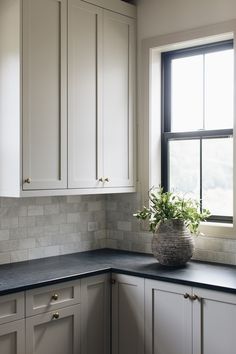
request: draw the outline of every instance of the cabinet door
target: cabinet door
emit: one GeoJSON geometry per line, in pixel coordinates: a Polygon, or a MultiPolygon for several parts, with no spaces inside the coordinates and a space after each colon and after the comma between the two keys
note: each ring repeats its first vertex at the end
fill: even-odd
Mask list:
{"type": "Polygon", "coordinates": [[[26,354],[44,354],[48,353],[53,354],[80,354],[80,305],[76,305],[61,309],[56,312],[50,312],[43,314],[30,317],[26,319],[26,354]]]}
{"type": "Polygon", "coordinates": [[[0,324],[7,323],[7,322],[16,321],[24,318],[25,310],[25,301],[24,292],[19,293],[9,294],[0,297],[0,324]]]}
{"type": "Polygon", "coordinates": [[[67,41],[67,0],[23,0],[23,189],[46,189],[67,188],[67,163],[66,159],[67,151],[67,79],[66,75],[67,67],[66,59],[67,41]]]}
{"type": "Polygon", "coordinates": [[[25,354],[25,321],[23,320],[19,320],[21,321],[16,321],[5,324],[0,325],[0,353],[3,354],[25,354]]]}
{"type": "Polygon", "coordinates": [[[134,77],[135,65],[134,56],[135,50],[134,45],[135,41],[134,36],[134,20],[124,16],[107,11],[104,11],[103,54],[102,79],[101,87],[102,95],[102,118],[99,127],[99,132],[98,136],[102,141],[99,140],[99,146],[103,148],[103,154],[100,162],[103,166],[103,174],[109,181],[104,185],[108,187],[114,187],[133,186],[134,156],[133,158],[134,144],[134,96],[135,92],[134,77]]]}
{"type": "Polygon", "coordinates": [[[236,329],[236,295],[203,289],[195,288],[193,291],[200,299],[193,302],[193,354],[223,354],[235,354],[236,342],[235,327],[236,329]]]}
{"type": "Polygon", "coordinates": [[[82,321],[81,333],[82,347],[82,354],[110,354],[110,275],[106,274],[82,279],[81,283],[82,295],[82,305],[81,309],[82,321]]]}
{"type": "Polygon", "coordinates": [[[144,279],[136,277],[118,274],[112,274],[112,281],[113,282],[112,289],[112,354],[144,354],[144,279]]]}
{"type": "Polygon", "coordinates": [[[100,184],[98,180],[98,172],[102,177],[102,172],[98,170],[97,157],[98,159],[97,142],[98,99],[97,89],[99,58],[99,53],[101,40],[102,22],[102,9],[79,0],[69,0],[69,23],[68,46],[68,60],[69,64],[68,69],[68,88],[69,92],[68,111],[68,148],[69,188],[85,188],[98,187],[100,184]]]}
{"type": "Polygon", "coordinates": [[[192,334],[191,330],[192,326],[192,301],[184,298],[183,294],[187,293],[191,294],[191,288],[185,286],[150,280],[145,280],[145,347],[145,354],[192,354],[192,334]]]}

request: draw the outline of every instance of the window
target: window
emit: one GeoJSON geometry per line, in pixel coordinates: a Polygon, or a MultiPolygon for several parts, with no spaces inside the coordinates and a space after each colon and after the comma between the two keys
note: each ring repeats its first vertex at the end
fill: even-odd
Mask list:
{"type": "Polygon", "coordinates": [[[209,208],[212,214],[211,221],[232,222],[233,214],[233,79],[233,40],[221,42],[185,49],[162,53],[162,177],[162,184],[166,190],[174,190],[199,200],[201,208],[209,208]]]}

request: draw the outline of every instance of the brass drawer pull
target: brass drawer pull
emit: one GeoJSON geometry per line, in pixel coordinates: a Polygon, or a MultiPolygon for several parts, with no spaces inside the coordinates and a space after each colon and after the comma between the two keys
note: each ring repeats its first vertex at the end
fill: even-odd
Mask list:
{"type": "Polygon", "coordinates": [[[107,182],[109,182],[109,178],[107,176],[104,181],[107,182]]]}
{"type": "Polygon", "coordinates": [[[55,313],[54,312],[52,318],[55,319],[59,319],[59,317],[60,317],[58,312],[55,313]]]}
{"type": "Polygon", "coordinates": [[[187,293],[186,293],[183,295],[185,299],[191,298],[189,297],[191,296],[187,293]]]}
{"type": "Polygon", "coordinates": [[[52,296],[52,300],[57,301],[59,297],[57,293],[54,293],[52,296]]]}

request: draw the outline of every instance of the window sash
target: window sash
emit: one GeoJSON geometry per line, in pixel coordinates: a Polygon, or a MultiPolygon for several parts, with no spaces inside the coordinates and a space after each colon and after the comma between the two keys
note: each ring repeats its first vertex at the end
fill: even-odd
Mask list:
{"type": "MultiPolygon", "coordinates": [[[[169,190],[169,152],[168,145],[169,141],[180,140],[191,140],[195,139],[200,140],[200,146],[203,139],[212,139],[231,138],[233,135],[233,129],[224,129],[226,130],[206,131],[186,132],[169,133],[171,132],[163,133],[162,152],[162,185],[165,190],[169,190]]],[[[229,216],[211,215],[208,220],[213,222],[232,223],[233,221],[233,217],[229,216]]],[[[200,199],[202,199],[202,149],[200,153],[200,166],[199,170],[200,176],[200,199]]]]}
{"type": "MultiPolygon", "coordinates": [[[[231,137],[233,136],[233,129],[201,130],[181,132],[172,132],[171,129],[171,62],[173,59],[201,54],[205,54],[218,51],[221,51],[233,48],[233,40],[227,40],[227,41],[210,44],[192,48],[186,48],[172,52],[162,53],[162,107],[161,142],[162,149],[161,150],[161,183],[165,190],[169,190],[169,170],[168,172],[169,159],[168,142],[172,140],[189,140],[196,139],[200,140],[200,144],[202,144],[202,140],[212,138],[217,139],[231,137]]],[[[233,223],[233,217],[229,216],[212,215],[208,220],[214,222],[233,223]]],[[[202,150],[200,156],[200,199],[202,198],[202,150]]]]}

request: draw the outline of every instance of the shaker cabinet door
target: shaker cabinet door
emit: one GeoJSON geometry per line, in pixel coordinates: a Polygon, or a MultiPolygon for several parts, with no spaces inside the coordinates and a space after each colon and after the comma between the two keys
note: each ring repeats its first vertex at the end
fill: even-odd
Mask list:
{"type": "Polygon", "coordinates": [[[112,277],[112,347],[112,354],[144,354],[144,279],[136,277],[119,274],[113,274],[112,277]]]}
{"type": "Polygon", "coordinates": [[[53,312],[49,312],[42,314],[30,317],[26,319],[26,354],[76,354],[80,354],[80,305],[76,305],[74,306],[70,306],[53,312]]]}
{"type": "Polygon", "coordinates": [[[67,36],[67,0],[23,0],[23,105],[23,190],[55,189],[67,187],[67,114],[67,65],[66,60],[67,36]]]}
{"type": "Polygon", "coordinates": [[[236,323],[236,295],[206,289],[194,288],[193,293],[197,295],[198,299],[193,304],[193,354],[197,354],[201,353],[208,354],[234,354],[236,346],[236,337],[235,333],[236,323]]]}
{"type": "Polygon", "coordinates": [[[102,9],[79,0],[69,0],[69,17],[68,50],[68,131],[68,166],[69,188],[87,188],[102,187],[98,176],[103,174],[99,170],[99,161],[97,141],[97,129],[99,112],[98,75],[100,56],[100,52],[102,25],[102,9]]]}
{"type": "Polygon", "coordinates": [[[81,346],[81,354],[110,354],[110,274],[103,274],[86,278],[81,280],[81,290],[82,298],[81,315],[82,319],[81,334],[82,345],[81,346]]]}
{"type": "Polygon", "coordinates": [[[183,297],[185,293],[191,294],[192,290],[191,287],[163,282],[149,280],[145,280],[145,354],[192,354],[192,301],[188,298],[183,297]]]}
{"type": "Polygon", "coordinates": [[[0,325],[0,353],[3,354],[25,354],[25,320],[18,320],[20,321],[15,321],[0,325]]]}
{"type": "Polygon", "coordinates": [[[102,141],[101,146],[103,146],[103,159],[104,177],[108,179],[104,187],[116,187],[133,186],[134,160],[133,154],[134,150],[134,100],[135,90],[134,81],[135,61],[134,63],[135,43],[134,34],[135,30],[134,25],[134,20],[127,17],[104,10],[103,55],[102,78],[102,119],[99,128],[99,137],[102,141]]]}

